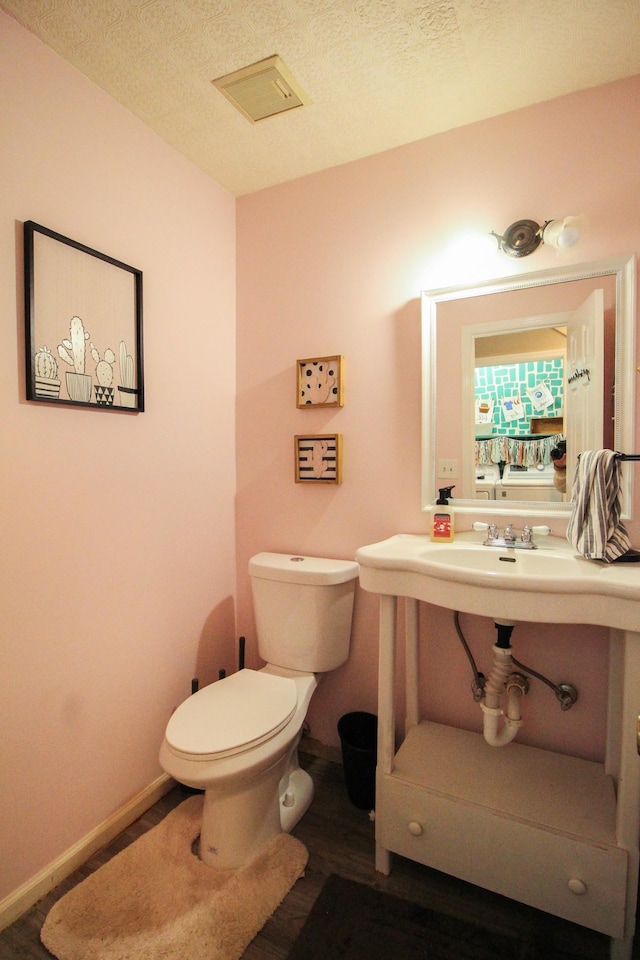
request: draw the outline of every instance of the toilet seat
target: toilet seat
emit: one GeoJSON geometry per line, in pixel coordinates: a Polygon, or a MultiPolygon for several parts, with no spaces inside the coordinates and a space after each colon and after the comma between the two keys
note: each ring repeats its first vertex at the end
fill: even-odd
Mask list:
{"type": "Polygon", "coordinates": [[[272,738],[289,722],[297,706],[297,687],[293,679],[244,668],[231,676],[203,688],[180,705],[169,720],[165,736],[167,744],[173,753],[186,759],[202,761],[224,758],[246,751],[272,738]]]}

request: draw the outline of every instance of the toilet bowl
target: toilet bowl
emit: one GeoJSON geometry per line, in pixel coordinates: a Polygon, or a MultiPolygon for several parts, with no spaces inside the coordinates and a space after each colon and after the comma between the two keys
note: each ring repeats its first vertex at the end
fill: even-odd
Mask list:
{"type": "Polygon", "coordinates": [[[276,554],[260,554],[249,562],[258,628],[258,648],[264,658],[266,650],[281,663],[268,663],[261,670],[243,669],[200,690],[179,706],[170,719],[160,751],[162,768],[182,784],[205,791],[199,857],[208,865],[219,870],[236,868],[254,858],[278,833],[290,831],[310,806],[313,796],[313,780],[298,764],[297,749],[309,703],[319,681],[319,674],[335,668],[348,658],[354,589],[359,567],[356,563],[276,554]]]}
{"type": "Polygon", "coordinates": [[[317,685],[315,675],[278,675],[265,668],[261,671],[244,669],[199,691],[187,700],[173,715],[168,725],[159,757],[163,768],[177,780],[193,788],[205,790],[203,821],[199,844],[199,857],[209,865],[221,870],[236,867],[248,860],[282,830],[281,806],[292,827],[308,808],[313,794],[311,779],[297,765],[297,756],[292,767],[293,783],[282,786],[299,740],[309,701],[317,685]]]}

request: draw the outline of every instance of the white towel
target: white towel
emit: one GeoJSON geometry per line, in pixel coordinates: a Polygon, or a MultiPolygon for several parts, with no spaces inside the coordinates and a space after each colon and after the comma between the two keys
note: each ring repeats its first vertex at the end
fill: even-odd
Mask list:
{"type": "Polygon", "coordinates": [[[621,520],[621,468],[619,459],[613,451],[607,450],[583,451],[579,456],[574,481],[571,505],[572,509],[567,531],[567,539],[578,552],[588,559],[598,559],[612,562],[627,552],[631,546],[629,537],[621,520]]]}

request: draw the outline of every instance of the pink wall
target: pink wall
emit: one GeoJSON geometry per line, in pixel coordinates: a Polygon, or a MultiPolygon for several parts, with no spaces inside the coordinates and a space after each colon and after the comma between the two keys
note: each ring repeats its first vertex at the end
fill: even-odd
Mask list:
{"type": "MultiPolygon", "coordinates": [[[[640,229],[633,199],[637,195],[640,130],[637,119],[640,76],[456,130],[373,157],[241,198],[238,203],[238,599],[240,632],[246,632],[251,656],[257,662],[246,570],[248,557],[259,549],[352,558],[358,546],[401,532],[427,531],[420,503],[420,290],[559,265],[555,250],[541,247],[529,260],[515,262],[497,254],[481,275],[479,264],[465,259],[449,264],[444,255],[460,231],[501,229],[522,216],[538,219],[585,213],[591,221],[591,235],[563,261],[570,264],[639,250],[640,229]],[[344,440],[344,484],[312,488],[293,483],[293,435],[305,431],[342,433],[344,440]],[[295,409],[296,358],[338,354],[346,357],[346,401],[343,409],[295,409]]],[[[602,754],[606,689],[606,647],[603,630],[542,625],[519,626],[514,638],[521,660],[557,680],[576,683],[582,699],[569,713],[561,713],[553,694],[538,686],[526,701],[523,740],[596,758],[602,754]]],[[[377,646],[377,604],[373,595],[358,592],[350,662],[325,680],[308,712],[313,737],[337,744],[336,720],[349,709],[376,710],[377,646]]],[[[435,637],[434,650],[446,660],[446,669],[430,665],[424,689],[430,715],[480,729],[480,710],[470,699],[467,661],[455,635],[450,613],[425,606],[422,618],[435,637]]],[[[491,622],[465,618],[481,668],[487,670],[495,632],[491,622]]],[[[640,475],[636,484],[635,516],[640,517],[640,475]]],[[[629,525],[640,545],[640,522],[629,525]]]]}
{"type": "MultiPolygon", "coordinates": [[[[420,506],[420,289],[465,280],[476,265],[458,262],[456,278],[444,271],[442,253],[459,229],[501,229],[516,218],[587,212],[593,229],[574,260],[638,251],[640,232],[634,211],[640,136],[636,118],[640,77],[491,120],[247,197],[235,200],[6,16],[0,13],[0,62],[4,109],[0,156],[0,302],[6,330],[0,364],[3,469],[0,474],[4,592],[0,615],[2,651],[0,857],[0,899],[28,879],[158,777],[157,750],[169,712],[188,692],[190,676],[211,681],[219,667],[234,668],[235,633],[247,634],[249,663],[258,663],[246,568],[251,553],[266,549],[352,558],[357,547],[400,531],[426,530],[420,506]],[[144,270],[146,413],[133,417],[24,402],[20,239],[23,220],[32,219],[144,270]],[[340,487],[305,488],[293,482],[293,435],[306,430],[344,434],[346,478],[340,487]],[[336,353],[346,356],[346,406],[340,410],[295,409],[295,359],[336,353]],[[237,341],[234,275],[238,271],[237,341]],[[234,413],[237,424],[237,458],[234,470],[234,413]]],[[[592,756],[602,751],[605,653],[602,631],[528,626],[520,630],[522,659],[581,687],[581,703],[563,716],[542,692],[532,694],[528,738],[592,756]]],[[[336,721],[348,709],[376,710],[377,604],[373,595],[358,592],[351,659],[315,695],[309,717],[314,737],[336,744],[336,721]]],[[[425,607],[451,672],[431,674],[425,684],[432,716],[477,726],[477,707],[469,703],[467,671],[447,613],[425,607]]],[[[464,625],[481,654],[493,640],[492,624],[477,619],[464,625]]],[[[541,249],[521,269],[539,269],[557,262],[551,250],[541,249]]],[[[510,266],[500,259],[493,274],[507,273],[510,266]]]]}
{"type": "Polygon", "coordinates": [[[220,666],[235,667],[234,419],[235,371],[235,200],[121,107],[0,12],[0,68],[3,110],[0,150],[0,309],[3,325],[0,377],[2,559],[0,749],[0,901],[160,776],[157,752],[171,709],[189,694],[191,676],[211,681],[220,666]],[[143,270],[147,412],[135,416],[24,402],[20,223],[29,218],[143,270]]]}

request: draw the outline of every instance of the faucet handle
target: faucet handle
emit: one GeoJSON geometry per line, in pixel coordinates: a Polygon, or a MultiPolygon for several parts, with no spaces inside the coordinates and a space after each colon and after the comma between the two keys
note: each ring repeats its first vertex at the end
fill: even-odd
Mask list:
{"type": "Polygon", "coordinates": [[[545,525],[532,526],[530,525],[525,525],[522,534],[521,539],[523,543],[532,543],[532,536],[535,532],[538,535],[545,536],[551,533],[551,528],[545,525]]]}
{"type": "Polygon", "coordinates": [[[495,523],[490,523],[477,521],[473,523],[473,530],[480,532],[487,532],[487,538],[488,540],[497,538],[497,528],[495,523]]]}

